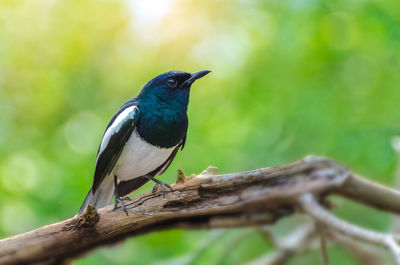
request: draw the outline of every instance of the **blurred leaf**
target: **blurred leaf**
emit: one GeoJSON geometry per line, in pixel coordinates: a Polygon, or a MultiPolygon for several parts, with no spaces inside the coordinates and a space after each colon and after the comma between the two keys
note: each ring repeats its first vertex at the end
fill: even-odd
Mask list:
{"type": "MultiPolygon", "coordinates": [[[[174,69],[189,71],[212,69],[213,73],[193,86],[189,110],[190,123],[186,148],[177,157],[170,168],[162,177],[167,182],[175,181],[176,167],[188,173],[198,173],[211,164],[217,166],[224,173],[274,165],[299,159],[308,154],[326,155],[341,161],[357,172],[385,184],[392,184],[396,158],[389,139],[400,132],[400,39],[399,2],[394,0],[381,1],[307,0],[260,1],[237,0],[233,1],[134,0],[100,1],[81,0],[65,1],[38,0],[19,0],[0,3],[0,199],[0,235],[4,237],[75,215],[91,183],[97,148],[107,122],[124,102],[137,95],[142,85],[157,74],[174,69]],[[24,219],[17,219],[19,212],[24,212],[24,219]]],[[[76,264],[154,264],[162,261],[185,262],[185,258],[196,252],[209,235],[209,231],[178,231],[174,230],[133,238],[111,249],[102,249],[79,260],[76,264]]],[[[357,223],[386,230],[389,224],[387,216],[380,217],[371,209],[343,202],[337,212],[357,223]]],[[[268,250],[256,236],[248,238],[228,260],[240,264],[268,250]]],[[[231,238],[227,236],[198,259],[196,264],[216,262],[231,238]]],[[[343,250],[333,249],[332,259],[335,264],[355,264],[343,250]]],[[[296,264],[319,262],[319,255],[304,255],[296,264]]],[[[147,184],[139,192],[151,190],[147,184]]]]}

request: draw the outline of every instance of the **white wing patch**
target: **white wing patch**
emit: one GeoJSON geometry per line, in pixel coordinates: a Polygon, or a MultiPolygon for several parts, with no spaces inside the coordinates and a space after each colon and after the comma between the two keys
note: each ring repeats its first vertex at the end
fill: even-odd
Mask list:
{"type": "Polygon", "coordinates": [[[113,135],[119,131],[123,123],[132,118],[138,110],[137,106],[131,106],[123,111],[119,114],[111,125],[107,130],[104,135],[103,139],[102,139],[99,151],[98,156],[102,153],[108,144],[111,137],[113,135]]]}

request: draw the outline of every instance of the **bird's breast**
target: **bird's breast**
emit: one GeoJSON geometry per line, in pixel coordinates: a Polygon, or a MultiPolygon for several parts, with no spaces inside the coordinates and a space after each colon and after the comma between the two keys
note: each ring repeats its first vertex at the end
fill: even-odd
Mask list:
{"type": "Polygon", "coordinates": [[[187,114],[183,111],[169,110],[157,111],[148,112],[142,111],[142,115],[139,122],[138,127],[138,132],[141,137],[147,142],[160,147],[167,148],[174,147],[181,142],[186,135],[187,130],[188,126],[187,114]]]}
{"type": "Polygon", "coordinates": [[[163,148],[150,144],[140,137],[136,129],[135,129],[126,144],[118,160],[114,169],[114,174],[121,180],[127,180],[138,177],[146,175],[154,170],[167,160],[170,155],[176,146],[168,148],[163,148]]]}

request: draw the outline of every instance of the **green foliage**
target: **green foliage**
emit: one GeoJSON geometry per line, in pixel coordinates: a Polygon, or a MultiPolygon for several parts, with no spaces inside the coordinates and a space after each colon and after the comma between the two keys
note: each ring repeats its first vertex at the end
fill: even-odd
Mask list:
{"type": "MultiPolygon", "coordinates": [[[[0,2],[0,192],[0,237],[5,237],[74,216],[91,184],[97,148],[108,120],[123,102],[136,95],[144,83],[159,73],[174,69],[189,71],[211,69],[213,73],[195,84],[192,90],[189,113],[190,123],[186,147],[162,178],[168,182],[175,182],[175,170],[180,167],[187,173],[198,173],[210,165],[218,166],[222,173],[241,171],[293,161],[311,153],[328,156],[342,161],[354,170],[381,183],[392,185],[395,159],[390,143],[390,137],[400,132],[400,39],[399,2],[395,0],[349,1],[340,0],[226,1],[177,1],[169,0],[93,1],[9,0],[0,2]]],[[[186,264],[211,234],[206,231],[178,231],[174,230],[133,238],[112,249],[103,249],[80,260],[77,264],[186,264]]],[[[224,260],[222,264],[240,264],[272,249],[256,232],[247,238],[224,260]]],[[[372,217],[370,209],[340,201],[339,214],[363,225],[385,230],[389,225],[388,216],[372,217]]],[[[233,230],[213,243],[197,260],[196,264],[219,262],[225,248],[239,230],[233,230]]],[[[358,264],[342,250],[337,248],[331,251],[336,264],[358,264]]],[[[301,257],[301,263],[318,262],[319,257],[313,255],[301,257]]],[[[150,191],[149,184],[140,191],[150,191]]]]}

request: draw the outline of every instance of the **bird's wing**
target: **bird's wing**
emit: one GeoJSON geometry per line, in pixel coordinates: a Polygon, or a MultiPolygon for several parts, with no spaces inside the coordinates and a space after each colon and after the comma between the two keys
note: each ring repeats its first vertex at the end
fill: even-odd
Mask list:
{"type": "MultiPolygon", "coordinates": [[[[149,180],[150,179],[145,176],[142,176],[135,178],[125,181],[120,181],[117,188],[120,197],[126,196],[138,189],[149,181],[149,180]]],[[[164,173],[166,169],[170,166],[180,148],[182,148],[185,142],[186,136],[184,138],[179,145],[177,145],[171,154],[164,163],[151,172],[150,172],[146,175],[155,176],[155,175],[159,176],[164,173]]]]}
{"type": "Polygon", "coordinates": [[[105,132],[99,148],[96,163],[96,167],[92,189],[93,195],[103,180],[113,169],[126,143],[130,137],[139,119],[140,113],[139,108],[135,105],[125,106],[114,116],[105,132]]]}
{"type": "Polygon", "coordinates": [[[187,135],[185,135],[180,145],[181,146],[181,150],[183,150],[184,147],[186,142],[187,135]]]}
{"type": "Polygon", "coordinates": [[[158,176],[162,175],[168,168],[174,159],[179,149],[183,150],[186,140],[186,134],[185,136],[182,140],[179,145],[176,146],[176,147],[166,161],[157,169],[156,170],[158,171],[154,172],[157,176],[158,176]]]}
{"type": "Polygon", "coordinates": [[[151,173],[155,173],[152,175],[156,175],[159,176],[163,174],[168,168],[174,159],[181,145],[178,145],[173,151],[165,162],[154,171],[151,173]]]}

